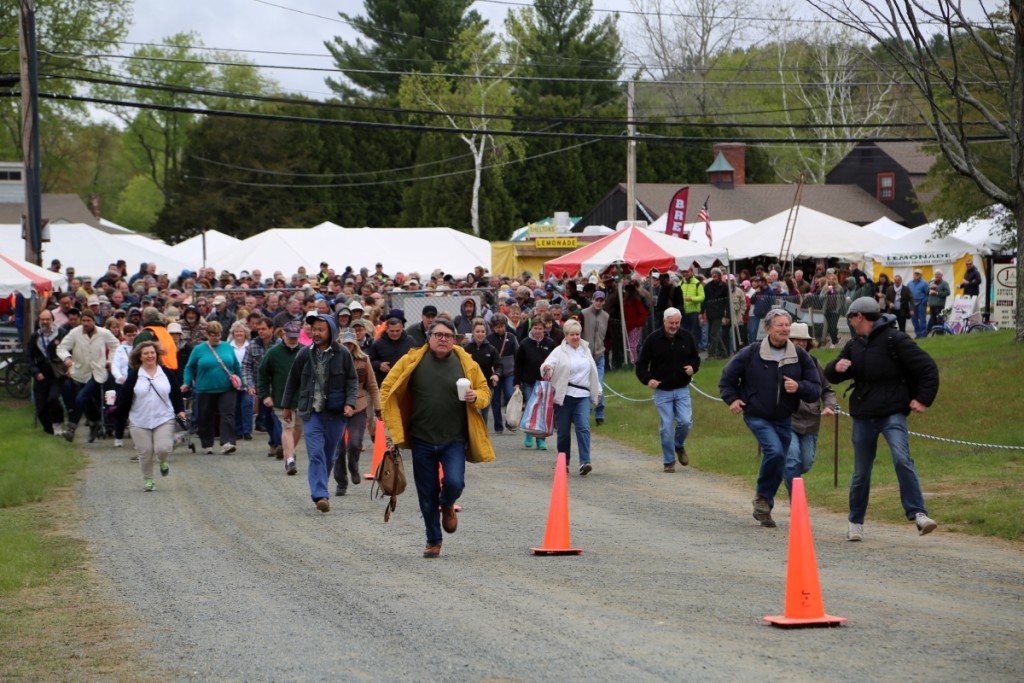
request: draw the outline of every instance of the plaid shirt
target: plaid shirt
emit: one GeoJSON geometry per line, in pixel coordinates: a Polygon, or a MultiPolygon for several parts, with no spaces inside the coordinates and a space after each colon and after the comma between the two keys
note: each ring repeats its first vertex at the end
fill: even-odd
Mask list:
{"type": "Polygon", "coordinates": [[[282,343],[278,337],[273,337],[269,345],[264,345],[264,343],[258,336],[250,341],[243,360],[242,366],[244,386],[249,387],[256,387],[256,374],[264,355],[268,349],[278,343],[282,343]]]}

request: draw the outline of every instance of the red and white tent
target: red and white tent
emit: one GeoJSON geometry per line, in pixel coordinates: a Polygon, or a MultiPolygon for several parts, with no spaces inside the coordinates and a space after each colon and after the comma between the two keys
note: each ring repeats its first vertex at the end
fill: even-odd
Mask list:
{"type": "Polygon", "coordinates": [[[65,288],[68,280],[62,275],[0,252],[0,297],[7,297],[20,292],[24,297],[31,298],[33,291],[41,297],[49,295],[56,287],[65,288]]]}
{"type": "Polygon", "coordinates": [[[728,252],[724,248],[705,245],[668,235],[655,233],[633,226],[614,233],[546,263],[544,267],[545,276],[553,275],[560,277],[565,273],[574,276],[581,274],[601,273],[611,266],[624,266],[624,271],[633,271],[642,276],[647,276],[652,269],[666,273],[674,268],[682,269],[694,265],[704,269],[714,265],[716,261],[724,264],[728,262],[728,252]]]}

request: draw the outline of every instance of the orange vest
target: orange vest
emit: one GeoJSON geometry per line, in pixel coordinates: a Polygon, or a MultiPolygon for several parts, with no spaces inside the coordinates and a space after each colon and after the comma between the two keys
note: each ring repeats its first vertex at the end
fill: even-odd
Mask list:
{"type": "Polygon", "coordinates": [[[149,330],[156,337],[161,348],[164,352],[161,362],[163,366],[171,370],[178,370],[177,348],[173,339],[165,326],[159,325],[154,326],[148,326],[142,329],[149,330]]]}

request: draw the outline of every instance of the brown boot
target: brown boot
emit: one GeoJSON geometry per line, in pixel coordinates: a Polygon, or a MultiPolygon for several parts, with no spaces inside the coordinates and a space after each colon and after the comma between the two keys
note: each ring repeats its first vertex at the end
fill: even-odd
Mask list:
{"type": "Polygon", "coordinates": [[[439,557],[441,550],[441,544],[427,544],[423,552],[423,558],[435,558],[439,557]]]}
{"type": "Polygon", "coordinates": [[[456,532],[458,524],[458,520],[457,513],[454,506],[442,506],[441,512],[442,522],[442,526],[445,531],[450,534],[456,532]]]}

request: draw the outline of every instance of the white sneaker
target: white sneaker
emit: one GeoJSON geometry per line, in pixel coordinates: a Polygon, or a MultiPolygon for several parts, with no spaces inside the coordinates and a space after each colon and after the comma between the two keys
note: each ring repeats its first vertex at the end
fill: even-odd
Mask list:
{"type": "Polygon", "coordinates": [[[236,452],[236,447],[234,443],[229,443],[223,445],[221,449],[221,453],[225,455],[232,454],[236,452]]]}
{"type": "Polygon", "coordinates": [[[924,513],[918,512],[915,519],[919,535],[925,535],[931,532],[937,528],[937,523],[924,513]]]}
{"type": "Polygon", "coordinates": [[[55,425],[53,427],[53,435],[58,437],[62,437],[63,435],[63,429],[61,426],[55,425]]]}
{"type": "Polygon", "coordinates": [[[858,542],[863,540],[863,526],[864,525],[850,522],[848,526],[848,531],[846,537],[846,541],[858,542]]]}
{"type": "Polygon", "coordinates": [[[123,447],[124,444],[123,439],[115,439],[113,445],[115,448],[119,448],[123,447]]]}

